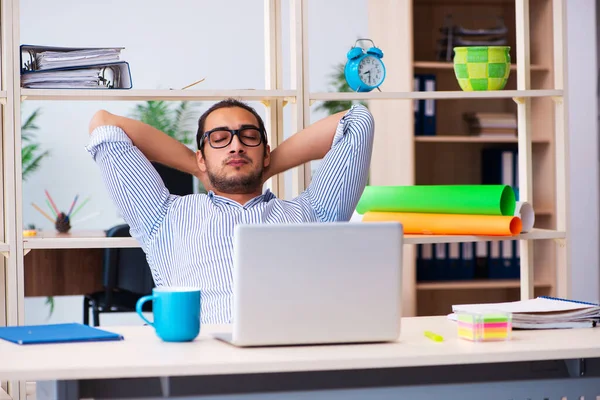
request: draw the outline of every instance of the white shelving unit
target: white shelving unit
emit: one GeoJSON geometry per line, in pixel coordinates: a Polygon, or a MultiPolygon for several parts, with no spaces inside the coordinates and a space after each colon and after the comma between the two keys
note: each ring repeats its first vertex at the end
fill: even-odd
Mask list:
{"type": "MultiPolygon", "coordinates": [[[[3,228],[0,240],[0,250],[5,256],[4,270],[0,275],[0,324],[18,325],[24,322],[24,258],[29,251],[36,249],[128,247],[138,247],[133,239],[37,237],[23,237],[20,121],[22,101],[109,100],[218,100],[234,96],[247,101],[261,101],[268,107],[266,122],[273,148],[283,140],[283,107],[292,107],[293,128],[298,131],[308,124],[311,104],[326,100],[368,100],[376,121],[376,135],[370,181],[373,185],[415,185],[415,142],[459,143],[469,146],[489,140],[457,136],[422,138],[413,138],[412,129],[397,130],[398,124],[413,127],[412,101],[420,99],[496,101],[500,99],[514,100],[518,110],[518,139],[508,140],[518,144],[520,195],[522,200],[530,200],[533,194],[532,183],[532,143],[546,143],[548,139],[532,138],[530,122],[532,99],[552,98],[554,115],[546,115],[555,130],[551,141],[554,151],[554,202],[538,209],[538,213],[551,215],[555,220],[554,229],[536,229],[520,236],[521,281],[469,282],[453,282],[445,286],[416,283],[414,244],[501,240],[497,237],[410,235],[406,236],[403,309],[406,316],[415,315],[417,290],[520,288],[521,298],[531,298],[534,292],[533,240],[547,240],[554,243],[555,274],[535,284],[554,288],[557,295],[569,297],[567,197],[568,189],[567,157],[568,151],[564,46],[565,0],[537,0],[551,4],[553,32],[553,64],[530,63],[529,0],[500,0],[496,3],[514,7],[517,63],[512,67],[517,76],[516,89],[486,92],[465,92],[452,90],[433,92],[412,92],[413,68],[432,68],[442,71],[452,70],[451,63],[413,60],[413,13],[418,0],[368,0],[369,14],[369,35],[384,52],[388,74],[381,92],[361,93],[312,93],[309,89],[307,34],[307,8],[310,0],[290,0],[292,90],[283,90],[281,14],[281,0],[264,0],[265,22],[266,88],[262,90],[35,90],[20,88],[19,47],[20,43],[19,0],[1,0],[2,70],[0,101],[2,105],[3,228]],[[544,72],[553,70],[553,87],[533,90],[530,83],[530,71],[544,72]]],[[[301,192],[310,179],[310,169],[305,166],[294,170],[293,194],[301,192]]],[[[24,381],[2,385],[14,399],[25,399],[26,393],[24,381]]],[[[276,177],[270,184],[275,193],[282,195],[285,191],[283,177],[276,177]]],[[[483,0],[465,0],[466,3],[487,3],[483,0]]]]}
{"type": "MultiPolygon", "coordinates": [[[[565,0],[413,0],[385,2],[387,7],[378,7],[378,0],[369,0],[370,37],[383,51],[387,69],[394,71],[394,76],[388,76],[382,93],[373,92],[367,96],[377,127],[371,170],[371,185],[395,185],[476,183],[479,178],[478,154],[484,146],[515,144],[518,151],[520,200],[531,202],[536,212],[536,229],[528,234],[519,236],[520,280],[489,280],[416,282],[416,249],[411,244],[405,247],[403,283],[403,308],[405,315],[426,315],[447,313],[454,301],[469,302],[502,301],[532,297],[537,293],[569,297],[570,279],[567,212],[568,208],[568,146],[566,105],[567,101],[564,44],[565,0]],[[504,17],[509,31],[508,38],[512,56],[511,75],[505,90],[489,92],[463,92],[459,90],[452,63],[434,60],[435,44],[439,37],[439,28],[448,14],[453,14],[456,22],[470,28],[482,27],[472,21],[482,16],[504,17]],[[506,112],[514,110],[518,119],[518,136],[514,138],[494,139],[468,135],[462,124],[462,114],[467,111],[506,112]],[[437,132],[435,136],[414,136],[413,103],[420,99],[436,99],[437,132]],[[437,82],[435,92],[412,92],[415,73],[436,74],[437,82]]],[[[491,241],[488,237],[436,237],[441,242],[491,241]]],[[[361,95],[341,93],[331,96],[337,99],[349,99],[361,95]]],[[[311,99],[326,99],[329,94],[311,94],[311,99]]],[[[415,244],[411,238],[406,243],[415,244]]]]}

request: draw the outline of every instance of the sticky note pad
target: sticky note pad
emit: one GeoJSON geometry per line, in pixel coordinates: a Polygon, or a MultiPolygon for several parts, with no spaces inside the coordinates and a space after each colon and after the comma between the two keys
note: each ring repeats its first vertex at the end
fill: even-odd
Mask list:
{"type": "Polygon", "coordinates": [[[458,330],[458,336],[463,339],[476,342],[489,341],[497,341],[510,340],[512,332],[512,314],[507,312],[491,311],[487,312],[461,312],[457,314],[458,330]]]}

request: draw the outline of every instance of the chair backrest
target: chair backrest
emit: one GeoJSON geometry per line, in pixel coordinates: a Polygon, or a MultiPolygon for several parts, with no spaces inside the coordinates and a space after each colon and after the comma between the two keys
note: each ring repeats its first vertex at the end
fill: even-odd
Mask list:
{"type": "MultiPolygon", "coordinates": [[[[141,248],[108,248],[104,250],[104,285],[107,293],[116,289],[123,290],[142,295],[150,294],[155,285],[152,276],[145,254],[141,248]]],[[[129,225],[125,224],[121,224],[111,228],[107,232],[106,237],[130,237],[129,225]]]]}
{"type": "Polygon", "coordinates": [[[194,178],[192,175],[164,165],[157,162],[152,162],[153,165],[163,181],[170,194],[179,195],[183,196],[195,193],[194,192],[194,178]]]}

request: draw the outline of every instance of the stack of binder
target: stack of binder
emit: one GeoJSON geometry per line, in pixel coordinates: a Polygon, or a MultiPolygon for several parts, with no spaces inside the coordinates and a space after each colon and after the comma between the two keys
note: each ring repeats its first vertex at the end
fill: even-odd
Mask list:
{"type": "MultiPolygon", "coordinates": [[[[518,150],[511,146],[499,146],[501,147],[485,148],[481,150],[481,178],[482,184],[500,184],[507,185],[512,187],[517,201],[519,201],[518,158],[518,150]]],[[[520,251],[519,242],[515,240],[503,240],[498,242],[490,242],[486,243],[486,248],[482,250],[482,254],[485,258],[487,274],[486,278],[495,279],[516,279],[520,278],[520,251]]]]}
{"type": "Polygon", "coordinates": [[[60,47],[33,45],[23,45],[20,47],[21,53],[21,87],[36,89],[131,89],[132,82],[129,64],[125,61],[119,60],[122,47],[100,48],[60,47]]]}
{"type": "Polygon", "coordinates": [[[452,61],[454,57],[453,47],[474,46],[506,46],[508,42],[508,29],[502,17],[486,16],[482,15],[474,18],[471,14],[460,16],[464,20],[470,20],[477,28],[467,28],[457,23],[455,17],[451,14],[446,16],[443,27],[440,29],[441,37],[437,42],[436,57],[438,61],[452,61]],[[487,27],[483,25],[488,23],[485,19],[497,21],[494,25],[487,27]]]}

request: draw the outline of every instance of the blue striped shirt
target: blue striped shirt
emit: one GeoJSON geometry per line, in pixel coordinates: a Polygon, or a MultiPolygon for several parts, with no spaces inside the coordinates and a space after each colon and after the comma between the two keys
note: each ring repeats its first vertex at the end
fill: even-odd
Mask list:
{"type": "Polygon", "coordinates": [[[323,159],[306,190],[292,200],[279,199],[268,190],[243,205],[214,193],[179,196],[170,194],[151,163],[132,142],[123,130],[114,126],[99,126],[92,132],[87,149],[100,168],[102,177],[111,198],[146,255],[156,286],[196,286],[202,290],[202,323],[230,323],[232,300],[233,237],[234,227],[238,224],[328,222],[350,220],[367,181],[373,144],[374,122],[372,116],[364,106],[355,105],[342,117],[336,129],[331,148],[323,159]]]}

